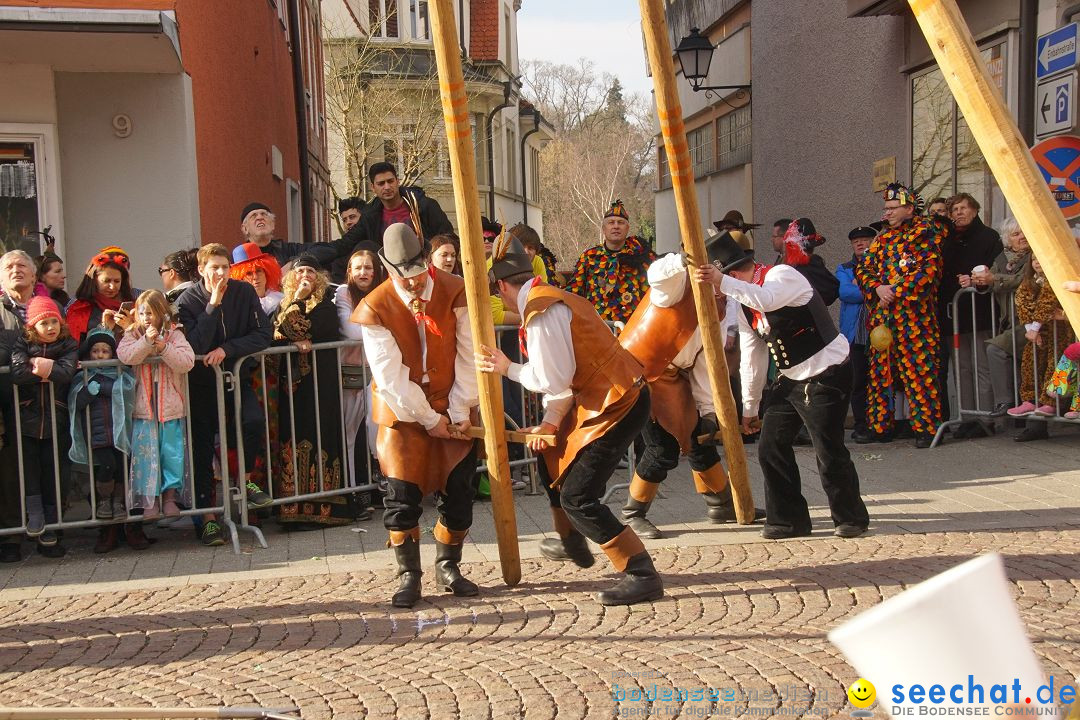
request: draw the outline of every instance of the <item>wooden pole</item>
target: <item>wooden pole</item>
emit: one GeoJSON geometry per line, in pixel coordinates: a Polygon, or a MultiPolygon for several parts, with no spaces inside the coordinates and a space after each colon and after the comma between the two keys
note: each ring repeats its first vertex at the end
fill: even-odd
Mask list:
{"type": "MultiPolygon", "coordinates": [[[[692,166],[689,154],[674,70],[664,0],[639,0],[649,65],[653,75],[656,105],[670,169],[684,250],[695,266],[708,263],[700,218],[692,166]]],[[[691,282],[701,332],[705,358],[709,371],[713,399],[720,426],[738,524],[752,524],[755,515],[753,499],[749,485],[745,452],[730,383],[715,300],[711,287],[691,282]]]]}
{"type": "Polygon", "coordinates": [[[999,91],[988,72],[955,0],[909,0],[909,4],[960,109],[993,174],[1031,246],[1074,329],[1080,329],[1080,294],[1065,291],[1063,284],[1067,281],[1080,279],[1080,252],[1063,215],[1058,208],[999,91]]]}
{"type": "MultiPolygon", "coordinates": [[[[489,289],[483,245],[474,152],[452,0],[433,0],[429,5],[460,237],[469,317],[475,352],[479,353],[482,345],[497,347],[489,299],[489,289]]],[[[514,586],[520,581],[521,571],[513,493],[510,480],[501,383],[501,376],[477,371],[482,421],[487,431],[484,438],[491,489],[491,500],[503,578],[506,585],[514,586]]]]}

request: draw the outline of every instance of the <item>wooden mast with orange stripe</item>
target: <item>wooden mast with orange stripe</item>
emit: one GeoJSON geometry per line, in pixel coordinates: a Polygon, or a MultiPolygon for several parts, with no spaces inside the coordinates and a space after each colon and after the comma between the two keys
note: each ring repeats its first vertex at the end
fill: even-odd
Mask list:
{"type": "MultiPolygon", "coordinates": [[[[480,352],[481,345],[497,347],[489,299],[489,289],[483,244],[473,145],[452,0],[432,0],[429,5],[458,222],[469,318],[475,352],[480,352]]],[[[515,585],[521,580],[520,558],[505,432],[501,376],[477,371],[479,388],[481,418],[485,427],[484,439],[491,490],[492,507],[503,578],[507,585],[515,585]]]]}
{"type": "MultiPolygon", "coordinates": [[[[707,260],[692,167],[676,82],[664,0],[639,0],[648,59],[654,81],[655,99],[671,175],[684,250],[695,266],[705,264],[707,260]]],[[[754,504],[748,481],[746,458],[721,337],[718,313],[711,287],[691,282],[701,332],[705,358],[709,371],[713,399],[719,421],[737,519],[740,524],[751,524],[754,519],[754,504]]]]}
{"type": "Polygon", "coordinates": [[[1073,328],[1080,331],[1080,294],[1066,291],[1062,285],[1067,281],[1080,280],[1080,251],[1065,219],[1055,202],[998,89],[989,74],[955,0],[909,0],[909,4],[960,110],[1013,213],[1028,240],[1073,328]]]}

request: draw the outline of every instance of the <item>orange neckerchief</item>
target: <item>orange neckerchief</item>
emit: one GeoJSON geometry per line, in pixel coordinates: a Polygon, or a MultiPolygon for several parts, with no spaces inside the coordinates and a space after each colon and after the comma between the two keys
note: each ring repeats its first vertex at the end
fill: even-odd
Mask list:
{"type": "MultiPolygon", "coordinates": [[[[750,282],[759,286],[763,285],[767,272],[773,267],[760,264],[755,264],[754,273],[750,282]]],[[[755,309],[747,308],[750,311],[752,319],[752,328],[756,331],[760,322],[764,321],[764,314],[755,309]]]]}
{"type": "MultiPolygon", "coordinates": [[[[409,308],[413,313],[418,326],[423,325],[429,333],[437,337],[442,337],[442,334],[434,320],[424,312],[424,307],[427,301],[417,296],[412,299],[409,304],[409,308]]],[[[436,274],[434,266],[429,265],[428,273],[433,285],[436,280],[436,274]]]]}

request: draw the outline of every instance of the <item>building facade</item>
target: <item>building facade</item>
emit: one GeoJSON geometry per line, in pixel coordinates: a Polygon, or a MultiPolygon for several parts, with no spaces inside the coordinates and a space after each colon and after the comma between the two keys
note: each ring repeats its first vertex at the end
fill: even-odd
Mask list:
{"type": "Polygon", "coordinates": [[[0,0],[0,150],[0,238],[5,248],[23,246],[38,255],[37,230],[50,226],[74,281],[97,248],[115,243],[130,251],[135,285],[156,287],[155,269],[167,252],[208,242],[239,243],[240,209],[251,200],[265,202],[278,216],[278,234],[293,241],[326,239],[329,190],[318,0],[266,0],[222,4],[213,0],[0,0]],[[2,183],[6,175],[19,182],[2,183]]]}
{"type": "MultiPolygon", "coordinates": [[[[906,2],[899,0],[833,0],[817,3],[672,1],[667,12],[676,44],[695,26],[717,46],[707,84],[751,84],[749,107],[742,109],[737,98],[720,91],[703,100],[679,77],[688,140],[694,161],[703,226],[708,227],[728,209],[740,209],[748,219],[763,225],[754,238],[760,257],[771,258],[770,225],[781,217],[809,216],[829,241],[818,250],[831,267],[849,257],[848,230],[881,218],[882,201],[877,190],[890,179],[910,182],[926,200],[968,191],[981,201],[983,221],[997,226],[1010,212],[952,97],[906,2]],[[741,175],[720,158],[733,147],[721,139],[727,127],[740,128],[751,149],[737,154],[741,175]],[[722,120],[739,112],[746,113],[748,124],[722,120]],[[750,58],[744,63],[740,37],[746,35],[750,58]]],[[[1034,142],[1036,37],[1080,17],[1080,4],[1064,0],[959,0],[959,5],[997,85],[1028,143],[1034,142]]],[[[672,249],[677,223],[661,150],[656,212],[660,248],[672,249]]]]}
{"type": "MultiPolygon", "coordinates": [[[[328,77],[330,113],[350,107],[357,118],[367,113],[371,120],[362,126],[340,122],[341,131],[330,140],[334,192],[339,198],[353,193],[367,197],[366,170],[373,163],[385,160],[395,164],[404,180],[420,186],[443,207],[456,227],[457,221],[427,5],[419,0],[325,0],[327,72],[341,74],[353,71],[352,82],[343,85],[328,77]],[[335,92],[347,96],[359,83],[369,94],[353,103],[335,96],[335,92]],[[359,63],[359,69],[334,60],[343,54],[359,63]],[[377,127],[373,137],[364,135],[377,127]]],[[[518,63],[517,18],[521,0],[463,0],[454,3],[475,148],[476,169],[482,213],[509,224],[525,221],[542,232],[543,216],[539,201],[539,153],[552,130],[521,96],[518,63]]]]}

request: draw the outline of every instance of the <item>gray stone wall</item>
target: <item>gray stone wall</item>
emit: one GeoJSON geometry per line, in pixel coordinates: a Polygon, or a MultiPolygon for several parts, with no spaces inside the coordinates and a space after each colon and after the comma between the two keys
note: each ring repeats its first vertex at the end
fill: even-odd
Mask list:
{"type": "Polygon", "coordinates": [[[851,255],[846,232],[879,218],[882,206],[880,196],[872,191],[873,161],[896,155],[898,177],[905,180],[909,173],[908,90],[900,69],[904,64],[904,28],[902,17],[847,18],[845,2],[764,2],[752,5],[753,145],[753,218],[762,225],[755,238],[760,259],[773,259],[769,236],[773,221],[779,217],[808,216],[829,242],[817,250],[831,269],[851,255]]]}

